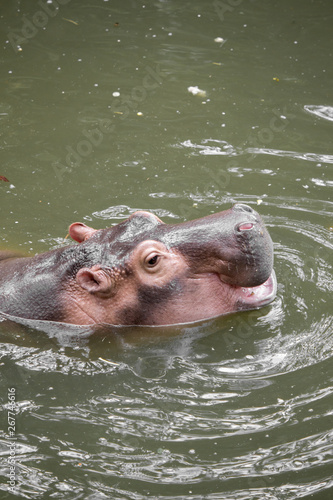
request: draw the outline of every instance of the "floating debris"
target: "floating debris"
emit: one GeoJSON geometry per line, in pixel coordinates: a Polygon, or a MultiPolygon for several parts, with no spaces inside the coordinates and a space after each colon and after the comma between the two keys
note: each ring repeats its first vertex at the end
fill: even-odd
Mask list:
{"type": "Polygon", "coordinates": [[[73,24],[77,26],[80,24],[70,19],[65,18],[61,18],[64,20],[73,24]]]}
{"type": "Polygon", "coordinates": [[[114,362],[110,361],[101,357],[99,357],[99,360],[103,361],[111,365],[115,366],[119,366],[121,364],[114,362]]]}
{"type": "Polygon", "coordinates": [[[0,176],[0,181],[6,182],[10,182],[9,181],[5,176],[0,176]]]}
{"type": "Polygon", "coordinates": [[[216,37],[214,40],[215,43],[219,43],[220,45],[221,48],[226,42],[228,40],[221,37],[216,37]]]}
{"type": "Polygon", "coordinates": [[[257,205],[261,205],[263,201],[262,199],[257,199],[257,205]]]}
{"type": "Polygon", "coordinates": [[[114,92],[111,94],[115,97],[119,97],[120,96],[120,92],[116,92],[118,91],[114,92]]]}
{"type": "Polygon", "coordinates": [[[194,95],[198,95],[200,97],[205,97],[207,96],[207,92],[204,90],[200,89],[196,86],[189,86],[187,90],[194,95]]]}
{"type": "Polygon", "coordinates": [[[280,81],[278,77],[273,77],[273,81],[279,82],[280,81]]]}

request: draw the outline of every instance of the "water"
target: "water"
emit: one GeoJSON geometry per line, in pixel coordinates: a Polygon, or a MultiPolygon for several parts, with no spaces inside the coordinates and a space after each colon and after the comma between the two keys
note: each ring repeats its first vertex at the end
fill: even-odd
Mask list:
{"type": "Polygon", "coordinates": [[[151,210],[166,222],[179,222],[228,208],[235,201],[248,203],[262,213],[275,245],[275,268],[279,283],[277,299],[264,309],[171,329],[118,329],[87,335],[83,328],[25,326],[6,321],[0,322],[2,428],[0,439],[1,469],[1,498],[130,499],[330,499],[333,487],[332,472],[332,182],[332,3],[303,1],[152,2],[71,0],[52,12],[31,1],[1,2],[1,173],[10,183],[0,182],[1,246],[32,254],[66,244],[67,226],[79,219],[99,229],[117,222],[139,208],[151,210]],[[8,491],[10,447],[7,397],[15,395],[15,494],[8,491]],[[207,96],[193,96],[186,88],[197,85],[207,96]]]}

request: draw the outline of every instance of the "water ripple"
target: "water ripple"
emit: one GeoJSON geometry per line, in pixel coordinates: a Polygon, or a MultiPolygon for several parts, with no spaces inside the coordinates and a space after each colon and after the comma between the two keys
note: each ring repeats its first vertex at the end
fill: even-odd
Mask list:
{"type": "Polygon", "coordinates": [[[94,212],[92,216],[98,219],[108,220],[110,219],[123,220],[127,218],[132,214],[140,210],[146,210],[154,214],[159,217],[169,217],[174,219],[180,218],[175,214],[168,210],[162,209],[133,208],[125,205],[119,205],[117,206],[113,206],[98,212],[94,212]]]}
{"type": "Polygon", "coordinates": [[[304,109],[308,112],[317,116],[321,118],[325,119],[329,121],[333,121],[333,108],[332,106],[318,105],[304,105],[304,109]]]}
{"type": "MultiPolygon", "coordinates": [[[[215,499],[293,499],[328,491],[333,485],[331,477],[333,434],[331,427],[333,392],[331,376],[333,344],[333,320],[328,308],[333,281],[331,260],[332,244],[328,223],[331,204],[324,200],[299,199],[296,206],[291,198],[272,197],[262,206],[265,220],[275,243],[275,268],[279,283],[277,299],[267,308],[174,329],[148,329],[100,334],[83,330],[84,342],[76,328],[38,324],[19,325],[13,322],[1,321],[1,380],[4,387],[15,384],[17,397],[17,480],[19,494],[26,498],[36,499],[48,497],[61,498],[140,498],[215,499]],[[146,486],[147,496],[134,493],[138,484],[146,486]],[[166,495],[160,496],[160,487],[166,488],[166,495]]],[[[6,477],[9,450],[5,432],[0,435],[0,468],[2,476],[6,477]]],[[[202,195],[203,203],[212,210],[221,205],[221,200],[206,198],[202,195]]],[[[255,206],[257,197],[240,195],[235,198],[255,206]]],[[[118,215],[126,213],[123,206],[118,215]]],[[[4,402],[2,412],[8,408],[4,402]]],[[[0,489],[5,492],[4,481],[0,489]]]]}
{"type": "Polygon", "coordinates": [[[203,139],[200,144],[193,143],[191,140],[186,140],[180,143],[177,147],[189,148],[193,150],[192,154],[195,155],[199,154],[208,156],[211,155],[215,156],[218,155],[233,157],[234,156],[240,156],[249,154],[254,155],[269,155],[279,157],[303,160],[312,162],[333,163],[333,155],[324,153],[322,154],[307,152],[289,151],[271,148],[264,148],[266,147],[256,148],[251,147],[249,148],[235,147],[223,140],[209,139],[203,139]]]}

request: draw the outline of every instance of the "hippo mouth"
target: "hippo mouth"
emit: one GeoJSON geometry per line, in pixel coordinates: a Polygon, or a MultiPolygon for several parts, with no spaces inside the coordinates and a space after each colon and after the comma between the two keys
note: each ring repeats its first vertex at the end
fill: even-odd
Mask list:
{"type": "Polygon", "coordinates": [[[276,295],[277,289],[277,283],[276,276],[274,270],[272,270],[271,274],[267,280],[260,285],[252,287],[234,286],[231,285],[235,294],[237,295],[236,306],[237,310],[239,311],[258,308],[268,304],[273,301],[276,295]]]}

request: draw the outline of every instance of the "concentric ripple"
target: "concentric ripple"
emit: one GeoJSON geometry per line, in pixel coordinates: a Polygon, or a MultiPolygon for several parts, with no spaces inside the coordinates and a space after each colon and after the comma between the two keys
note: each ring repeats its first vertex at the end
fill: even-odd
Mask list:
{"type": "MultiPolygon", "coordinates": [[[[333,437],[331,425],[333,401],[332,368],[333,336],[329,303],[332,291],[331,230],[325,223],[329,207],[328,203],[308,202],[303,210],[280,198],[270,200],[265,220],[275,243],[275,268],[279,283],[277,300],[265,308],[187,327],[115,331],[95,334],[78,343],[78,335],[72,332],[72,343],[68,343],[60,329],[52,335],[7,322],[0,323],[1,335],[2,386],[17,387],[17,461],[18,493],[27,498],[98,498],[116,498],[241,499],[292,499],[332,489],[333,437]],[[144,485],[145,495],[135,493],[138,483],[144,485]],[[161,495],[161,485],[165,485],[166,495],[161,495]]],[[[8,441],[4,431],[0,443],[3,482],[0,488],[5,489],[6,461],[9,455],[8,441]]],[[[243,199],[241,195],[236,198],[251,204],[255,200],[243,199]]]]}

